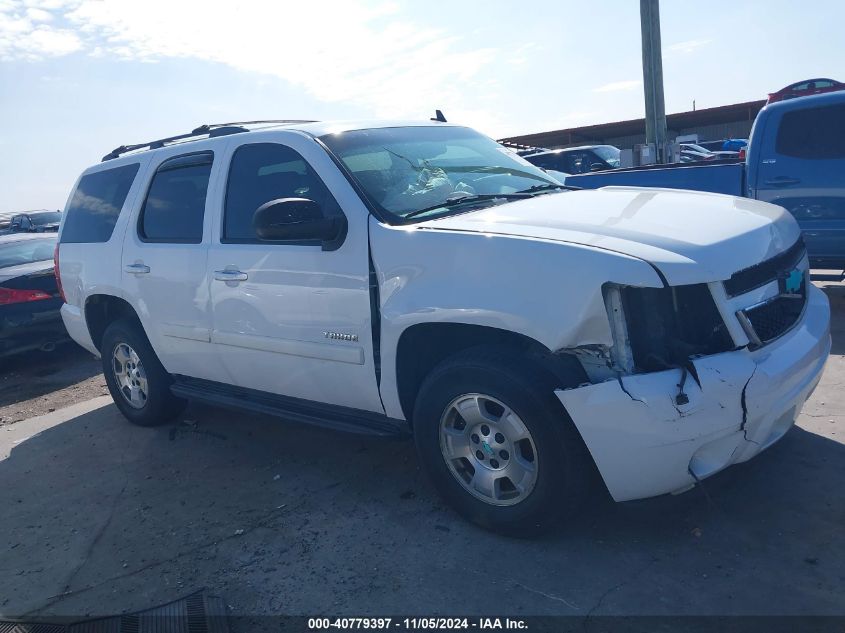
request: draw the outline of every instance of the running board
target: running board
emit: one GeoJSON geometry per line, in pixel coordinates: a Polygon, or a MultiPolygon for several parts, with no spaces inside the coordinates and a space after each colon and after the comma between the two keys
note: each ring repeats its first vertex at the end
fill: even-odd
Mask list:
{"type": "Polygon", "coordinates": [[[289,421],[313,425],[344,432],[389,438],[405,438],[411,433],[407,422],[371,412],[335,405],[330,405],[209,381],[177,375],[170,391],[178,397],[232,409],[245,410],[281,418],[289,421]]]}

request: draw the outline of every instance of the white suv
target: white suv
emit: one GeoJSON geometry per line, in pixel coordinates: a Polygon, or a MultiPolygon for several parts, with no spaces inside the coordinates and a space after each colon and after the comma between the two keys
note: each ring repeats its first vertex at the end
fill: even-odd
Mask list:
{"type": "Polygon", "coordinates": [[[413,434],[422,463],[441,494],[465,516],[487,527],[509,533],[527,533],[550,525],[584,496],[595,468],[616,501],[680,491],[732,464],[747,460],[785,434],[818,381],[830,347],[828,302],[808,280],[808,261],[796,222],[780,207],[726,196],[634,187],[572,192],[515,154],[468,128],[441,123],[265,123],[201,127],[189,134],[116,150],[82,174],[64,212],[56,261],[66,302],[61,313],[73,339],[102,358],[106,380],[116,405],[131,422],[145,426],[168,422],[191,398],[349,431],[386,436],[413,434]]]}

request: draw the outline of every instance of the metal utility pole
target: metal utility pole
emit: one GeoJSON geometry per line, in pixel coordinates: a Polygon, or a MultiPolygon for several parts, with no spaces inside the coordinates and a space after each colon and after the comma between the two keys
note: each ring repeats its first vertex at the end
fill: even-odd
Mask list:
{"type": "Polygon", "coordinates": [[[659,10],[659,0],[640,0],[643,78],[645,102],[646,141],[656,147],[656,162],[661,163],[665,162],[667,128],[666,123],[663,86],[661,40],[659,10]]]}

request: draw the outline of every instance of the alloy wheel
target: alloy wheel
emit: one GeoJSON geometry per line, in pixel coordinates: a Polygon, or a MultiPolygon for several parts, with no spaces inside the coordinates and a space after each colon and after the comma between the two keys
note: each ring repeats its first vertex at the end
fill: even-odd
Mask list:
{"type": "Polygon", "coordinates": [[[146,373],[139,357],[133,348],[126,343],[119,343],[114,348],[112,358],[112,370],[119,390],[127,403],[134,408],[141,409],[146,405],[148,396],[148,387],[146,373]]]}
{"type": "Polygon", "coordinates": [[[538,456],[535,444],[530,432],[518,415],[506,405],[492,396],[474,393],[458,396],[447,406],[440,420],[440,446],[442,455],[451,473],[462,487],[475,497],[489,504],[500,506],[514,505],[524,500],[533,490],[537,480],[538,468],[538,456]]]}

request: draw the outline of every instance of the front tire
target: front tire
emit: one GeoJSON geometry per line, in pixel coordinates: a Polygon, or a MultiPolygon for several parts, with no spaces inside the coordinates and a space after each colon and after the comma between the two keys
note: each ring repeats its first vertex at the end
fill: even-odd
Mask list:
{"type": "Polygon", "coordinates": [[[554,394],[555,382],[544,370],[514,350],[478,348],[461,353],[443,362],[429,374],[418,393],[413,419],[415,441],[422,464],[441,496],[464,517],[488,529],[513,536],[529,536],[546,530],[557,524],[563,516],[573,513],[589,488],[591,461],[583,441],[554,394]]]}
{"type": "Polygon", "coordinates": [[[177,398],[170,392],[171,378],[159,361],[142,329],[137,323],[127,320],[119,320],[112,323],[106,328],[101,345],[101,354],[105,379],[114,402],[124,416],[133,424],[147,427],[165,424],[181,413],[187,404],[184,400],[177,398]]]}

